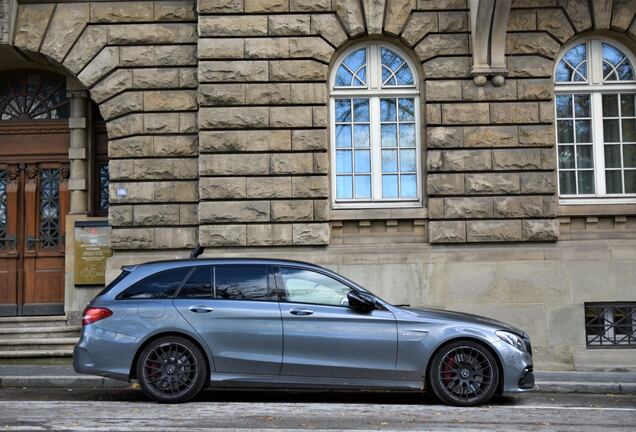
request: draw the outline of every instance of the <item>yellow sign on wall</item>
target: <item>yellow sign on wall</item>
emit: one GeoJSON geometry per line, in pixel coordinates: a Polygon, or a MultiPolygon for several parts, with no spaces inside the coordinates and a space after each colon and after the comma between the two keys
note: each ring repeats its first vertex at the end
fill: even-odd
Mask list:
{"type": "Polygon", "coordinates": [[[78,221],[75,227],[75,285],[105,285],[105,271],[107,258],[112,255],[112,251],[110,247],[109,233],[110,229],[107,225],[98,222],[78,221]]]}

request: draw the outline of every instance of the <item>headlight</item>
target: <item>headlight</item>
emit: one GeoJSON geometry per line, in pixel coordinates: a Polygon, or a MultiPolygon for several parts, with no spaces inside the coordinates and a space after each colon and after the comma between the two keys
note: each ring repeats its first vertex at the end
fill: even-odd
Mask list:
{"type": "Polygon", "coordinates": [[[498,337],[507,343],[521,351],[526,353],[526,346],[524,340],[519,336],[513,333],[505,331],[497,331],[496,333],[498,337]]]}

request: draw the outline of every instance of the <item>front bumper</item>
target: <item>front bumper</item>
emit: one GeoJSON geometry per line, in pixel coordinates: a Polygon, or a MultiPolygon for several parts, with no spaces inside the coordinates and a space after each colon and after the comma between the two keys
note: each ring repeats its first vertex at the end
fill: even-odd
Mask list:
{"type": "Polygon", "coordinates": [[[517,393],[529,391],[533,390],[535,386],[534,380],[532,355],[529,349],[525,352],[519,350],[502,341],[496,345],[502,365],[503,379],[503,384],[501,389],[503,394],[517,393]]]}

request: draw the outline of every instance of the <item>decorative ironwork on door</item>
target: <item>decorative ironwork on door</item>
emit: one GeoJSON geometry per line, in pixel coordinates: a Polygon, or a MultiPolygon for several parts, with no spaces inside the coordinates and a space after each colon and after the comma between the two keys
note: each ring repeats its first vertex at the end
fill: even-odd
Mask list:
{"type": "Polygon", "coordinates": [[[66,95],[66,85],[64,76],[38,71],[12,71],[0,77],[0,120],[62,119],[69,118],[69,101],[66,95]]]}
{"type": "Polygon", "coordinates": [[[39,199],[40,203],[39,226],[39,242],[41,247],[55,247],[59,245],[61,237],[60,234],[60,202],[59,198],[60,175],[60,169],[40,169],[40,177],[39,199]]]}
{"type": "Polygon", "coordinates": [[[0,248],[4,248],[8,246],[7,231],[7,220],[8,216],[7,211],[7,197],[6,193],[7,189],[7,170],[0,170],[0,248]]]}

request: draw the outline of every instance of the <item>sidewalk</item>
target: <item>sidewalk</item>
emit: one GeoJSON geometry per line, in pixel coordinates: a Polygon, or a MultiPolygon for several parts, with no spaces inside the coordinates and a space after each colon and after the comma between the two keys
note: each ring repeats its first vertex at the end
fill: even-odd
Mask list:
{"type": "MultiPolygon", "coordinates": [[[[51,387],[74,388],[122,388],[129,387],[130,383],[94,376],[76,374],[71,366],[39,366],[17,365],[0,365],[0,387],[51,387]]],[[[537,387],[536,391],[544,393],[591,393],[636,394],[636,373],[580,372],[556,372],[540,371],[535,373],[537,387]]]]}

